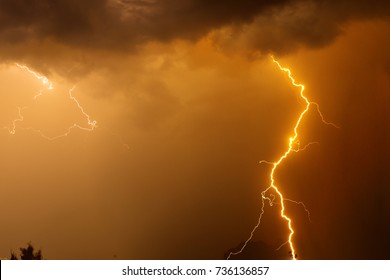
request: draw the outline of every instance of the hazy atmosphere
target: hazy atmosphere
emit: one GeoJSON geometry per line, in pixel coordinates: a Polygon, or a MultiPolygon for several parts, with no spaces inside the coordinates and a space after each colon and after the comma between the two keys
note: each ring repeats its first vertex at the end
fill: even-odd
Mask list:
{"type": "MultiPolygon", "coordinates": [[[[271,166],[260,161],[275,162],[286,152],[298,118],[305,106],[298,89],[272,60],[271,55],[290,70],[297,83],[305,84],[305,95],[311,101],[318,103],[324,118],[338,127],[324,124],[314,106],[308,111],[299,127],[299,143],[302,148],[312,142],[305,150],[289,155],[278,168],[275,177],[294,229],[293,242],[299,259],[390,259],[390,92],[390,2],[359,0],[236,1],[176,0],[1,0],[0,9],[0,258],[9,258],[10,252],[30,242],[43,253],[44,259],[224,259],[231,250],[239,251],[258,221],[262,208],[262,193],[270,184],[271,166]]],[[[288,232],[287,222],[280,217],[280,203],[270,204],[265,200],[261,222],[247,246],[236,258],[253,259],[289,259],[288,232]]]]}

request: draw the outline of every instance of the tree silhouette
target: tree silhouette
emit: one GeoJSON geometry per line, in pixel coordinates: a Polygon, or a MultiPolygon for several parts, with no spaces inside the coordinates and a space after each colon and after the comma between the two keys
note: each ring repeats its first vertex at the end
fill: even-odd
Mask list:
{"type": "MultiPolygon", "coordinates": [[[[28,243],[27,247],[25,248],[21,247],[20,250],[20,260],[42,260],[43,258],[41,250],[36,251],[38,252],[33,252],[35,251],[31,243],[28,243]]],[[[19,259],[16,254],[13,253],[15,252],[11,252],[11,256],[10,259],[13,260],[19,260],[19,259]]]]}

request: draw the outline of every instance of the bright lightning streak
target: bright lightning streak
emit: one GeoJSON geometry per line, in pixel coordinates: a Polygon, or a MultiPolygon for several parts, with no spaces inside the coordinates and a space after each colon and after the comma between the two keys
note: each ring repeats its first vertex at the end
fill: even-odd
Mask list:
{"type": "MultiPolygon", "coordinates": [[[[22,129],[30,130],[39,134],[44,138],[51,141],[60,138],[68,136],[75,127],[81,130],[88,131],[93,131],[97,126],[97,121],[91,119],[91,118],[85,111],[78,100],[73,96],[73,92],[76,86],[74,86],[68,90],[69,99],[76,105],[79,110],[87,120],[88,126],[86,127],[76,124],[69,126],[65,133],[52,137],[45,135],[41,130],[30,127],[28,128],[24,128],[22,129]]],[[[27,72],[33,75],[36,79],[40,80],[45,88],[50,91],[54,89],[53,83],[45,76],[38,73],[30,69],[29,67],[15,63],[16,66],[22,70],[27,72]]],[[[18,118],[14,119],[12,123],[12,128],[7,128],[10,134],[15,134],[16,132],[17,122],[23,122],[24,118],[21,112],[28,107],[18,108],[18,118]]],[[[43,89],[39,93],[34,96],[35,100],[43,95],[43,89]]]]}
{"type": "Polygon", "coordinates": [[[289,201],[298,204],[302,205],[307,213],[310,221],[310,213],[302,202],[295,201],[285,198],[275,183],[275,174],[278,168],[289,155],[293,152],[299,152],[304,150],[313,143],[307,144],[304,148],[300,148],[300,145],[298,129],[300,128],[302,121],[309,110],[311,106],[315,106],[318,113],[323,123],[337,127],[337,126],[332,123],[326,122],[321,112],[317,103],[309,101],[309,100],[304,94],[305,86],[296,82],[292,75],[290,69],[284,67],[276,60],[271,56],[272,61],[277,65],[279,69],[287,74],[290,80],[292,85],[300,89],[299,94],[300,98],[305,102],[305,106],[299,115],[294,127],[292,136],[290,136],[287,150],[284,152],[276,162],[262,161],[259,163],[265,163],[273,166],[270,175],[270,186],[261,193],[262,203],[261,211],[256,225],[252,230],[248,239],[244,243],[240,250],[236,252],[230,252],[227,259],[230,259],[232,255],[237,255],[243,252],[247,245],[252,239],[256,230],[257,230],[260,225],[264,211],[265,201],[267,200],[271,206],[274,204],[279,204],[281,208],[280,213],[281,218],[287,222],[289,233],[287,241],[281,245],[278,249],[288,244],[290,248],[292,259],[296,260],[296,250],[293,241],[293,236],[295,232],[293,226],[293,221],[286,213],[285,201],[289,201]],[[277,195],[279,202],[278,203],[274,202],[276,196],[272,193],[267,196],[270,191],[274,191],[277,195]]]}
{"type": "Polygon", "coordinates": [[[17,63],[14,64],[21,69],[25,70],[36,77],[37,79],[42,81],[43,85],[47,86],[48,91],[49,90],[53,90],[54,88],[52,82],[45,76],[39,74],[34,71],[33,71],[28,67],[24,65],[21,65],[17,63]]]}

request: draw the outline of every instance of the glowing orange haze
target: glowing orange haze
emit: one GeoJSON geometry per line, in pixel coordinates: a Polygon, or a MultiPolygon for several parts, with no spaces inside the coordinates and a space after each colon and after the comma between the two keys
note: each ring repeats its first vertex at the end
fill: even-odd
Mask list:
{"type": "MultiPolygon", "coordinates": [[[[63,67],[60,58],[47,67],[47,71],[31,68],[38,76],[16,66],[13,62],[0,68],[0,127],[7,127],[0,131],[0,225],[0,257],[8,257],[9,251],[32,241],[48,259],[109,259],[114,257],[126,259],[217,259],[246,240],[263,209],[261,225],[242,254],[242,258],[288,258],[288,251],[298,251],[300,258],[314,258],[383,257],[388,239],[389,190],[388,183],[389,81],[389,23],[350,24],[344,35],[328,47],[316,50],[303,50],[296,54],[280,58],[281,65],[291,66],[295,80],[303,82],[308,90],[295,83],[268,58],[252,60],[238,51],[226,53],[217,49],[209,36],[195,43],[176,41],[164,44],[151,43],[126,56],[91,50],[90,56],[96,58],[96,64],[87,71],[78,69],[77,59],[68,61],[63,65],[75,64],[74,68],[63,67]],[[93,132],[73,128],[68,136],[49,141],[27,127],[39,130],[50,139],[66,132],[75,123],[93,132]],[[323,124],[312,99],[319,103],[325,118],[341,126],[340,130],[323,124]],[[292,204],[284,211],[288,199],[304,202],[311,213],[312,223],[301,205],[292,204]],[[290,152],[304,149],[298,143],[319,142],[298,155],[290,152]],[[260,159],[276,159],[269,169],[258,165],[260,159]],[[275,250],[289,238],[290,246],[275,250]],[[123,149],[124,142],[130,149],[123,149]]],[[[79,51],[73,48],[63,56],[70,58],[79,51]]]]}

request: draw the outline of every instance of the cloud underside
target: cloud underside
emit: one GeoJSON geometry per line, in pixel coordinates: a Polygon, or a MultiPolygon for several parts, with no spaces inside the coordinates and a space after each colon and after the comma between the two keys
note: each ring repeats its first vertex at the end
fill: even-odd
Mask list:
{"type": "MultiPolygon", "coordinates": [[[[283,0],[261,1],[246,0],[242,1],[223,1],[189,0],[181,1],[169,0],[165,1],[151,0],[108,0],[64,1],[36,0],[32,1],[22,0],[5,0],[0,2],[0,37],[3,47],[29,44],[33,42],[37,44],[48,41],[68,47],[84,50],[98,49],[118,52],[132,50],[149,41],[167,42],[177,39],[196,40],[212,32],[218,46],[232,45],[262,52],[285,53],[292,52],[301,46],[318,47],[328,44],[340,33],[342,24],[354,19],[380,18],[388,16],[390,5],[389,1],[353,1],[349,0],[335,1],[312,1],[308,0],[296,1],[283,0]]],[[[23,56],[23,49],[18,53],[9,51],[8,56],[23,56]]],[[[40,52],[31,48],[30,52],[40,52]]],[[[7,59],[7,54],[2,55],[7,59]]]]}

